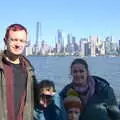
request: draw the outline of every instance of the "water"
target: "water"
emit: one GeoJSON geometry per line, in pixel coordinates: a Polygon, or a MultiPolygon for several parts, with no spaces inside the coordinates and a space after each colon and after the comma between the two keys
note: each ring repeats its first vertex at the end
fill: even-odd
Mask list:
{"type": "MultiPolygon", "coordinates": [[[[29,56],[28,58],[31,62],[35,69],[37,78],[38,80],[39,81],[43,79],[49,79],[54,81],[57,89],[58,89],[58,91],[62,89],[64,86],[70,82],[71,82],[70,67],[71,62],[74,61],[72,60],[79,57],[71,56],[61,56],[63,57],[55,56],[47,56],[43,57],[39,56],[29,56]]],[[[84,59],[88,62],[90,73],[93,75],[97,75],[104,78],[110,83],[113,88],[118,99],[120,99],[120,64],[120,57],[110,57],[104,56],[102,57],[84,57],[84,59]]]]}

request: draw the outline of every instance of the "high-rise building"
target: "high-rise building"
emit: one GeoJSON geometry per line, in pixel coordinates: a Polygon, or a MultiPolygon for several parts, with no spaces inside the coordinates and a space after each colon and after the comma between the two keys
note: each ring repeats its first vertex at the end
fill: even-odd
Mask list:
{"type": "Polygon", "coordinates": [[[57,35],[56,48],[57,53],[61,53],[64,52],[64,43],[63,39],[62,32],[61,30],[57,30],[57,35]]]}
{"type": "Polygon", "coordinates": [[[118,40],[118,53],[120,56],[120,40],[118,40]]]}
{"type": "Polygon", "coordinates": [[[120,39],[119,42],[119,46],[118,44],[119,48],[119,52],[120,50],[120,39]]]}
{"type": "Polygon", "coordinates": [[[71,40],[72,36],[69,34],[67,35],[67,39],[66,52],[70,55],[72,52],[72,45],[71,40]]]}
{"type": "Polygon", "coordinates": [[[79,48],[77,43],[76,42],[76,37],[74,36],[72,36],[72,42],[73,48],[73,52],[78,52],[79,48]]]}
{"type": "Polygon", "coordinates": [[[101,55],[105,55],[105,41],[102,41],[101,45],[100,54],[101,55]]]}
{"type": "Polygon", "coordinates": [[[42,23],[38,22],[36,24],[36,41],[34,47],[34,53],[36,56],[39,52],[40,51],[39,40],[41,40],[41,24],[42,23]]]}
{"type": "Polygon", "coordinates": [[[89,47],[88,43],[88,39],[85,38],[81,38],[80,43],[80,55],[83,56],[87,56],[89,51],[89,48],[87,47],[89,47]]]}
{"type": "Polygon", "coordinates": [[[107,36],[105,39],[105,54],[108,55],[109,55],[112,49],[112,36],[107,36]]]}
{"type": "Polygon", "coordinates": [[[90,44],[91,48],[91,56],[96,56],[96,47],[98,40],[98,36],[90,36],[89,39],[89,41],[91,45],[90,44]]]}
{"type": "Polygon", "coordinates": [[[71,35],[69,33],[67,36],[67,44],[70,44],[71,42],[71,35]]]}
{"type": "Polygon", "coordinates": [[[62,36],[62,32],[63,31],[59,30],[57,32],[57,36],[58,44],[59,42],[62,46],[62,40],[63,40],[62,36]]]}

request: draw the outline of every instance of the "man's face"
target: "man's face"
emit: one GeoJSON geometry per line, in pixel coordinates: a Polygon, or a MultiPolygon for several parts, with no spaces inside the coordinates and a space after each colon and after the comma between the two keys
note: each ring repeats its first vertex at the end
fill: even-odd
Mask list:
{"type": "Polygon", "coordinates": [[[23,53],[27,40],[27,35],[25,31],[24,30],[14,31],[10,30],[9,32],[9,36],[7,40],[6,39],[7,50],[13,54],[15,55],[19,55],[23,53]]]}

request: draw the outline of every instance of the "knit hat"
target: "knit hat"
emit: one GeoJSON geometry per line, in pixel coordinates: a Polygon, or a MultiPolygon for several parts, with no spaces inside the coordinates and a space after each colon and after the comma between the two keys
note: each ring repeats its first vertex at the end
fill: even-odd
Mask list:
{"type": "Polygon", "coordinates": [[[82,103],[79,97],[79,94],[75,91],[73,89],[69,89],[67,93],[67,96],[64,100],[64,106],[66,110],[68,110],[72,108],[79,108],[81,112],[83,108],[83,107],[82,103]]]}

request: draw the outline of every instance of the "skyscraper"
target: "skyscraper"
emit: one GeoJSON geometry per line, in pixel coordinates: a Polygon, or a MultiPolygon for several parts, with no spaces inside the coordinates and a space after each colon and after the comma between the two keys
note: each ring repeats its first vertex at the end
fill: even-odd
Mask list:
{"type": "Polygon", "coordinates": [[[36,25],[36,40],[34,48],[34,53],[36,56],[39,52],[40,48],[39,44],[39,40],[41,40],[41,23],[37,22],[36,25]]]}
{"type": "Polygon", "coordinates": [[[64,43],[63,39],[62,32],[61,30],[57,30],[57,43],[56,44],[57,48],[55,49],[57,49],[57,53],[62,53],[64,50],[64,43]]]}

